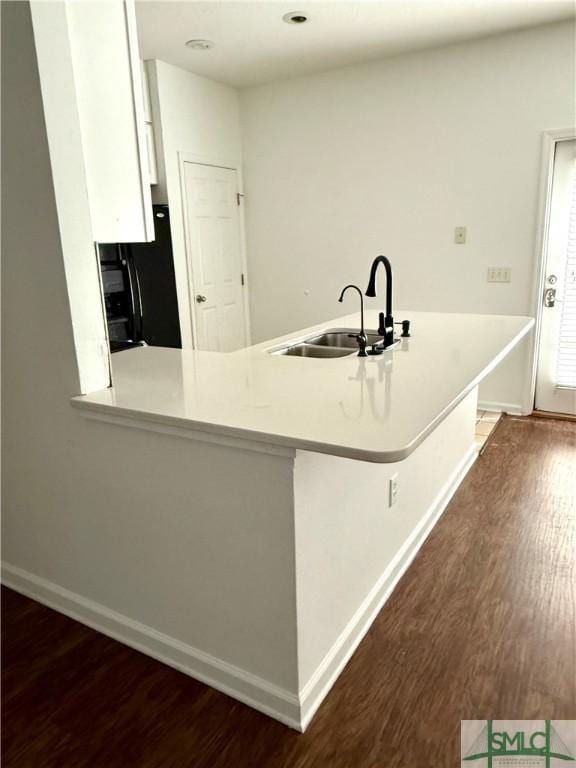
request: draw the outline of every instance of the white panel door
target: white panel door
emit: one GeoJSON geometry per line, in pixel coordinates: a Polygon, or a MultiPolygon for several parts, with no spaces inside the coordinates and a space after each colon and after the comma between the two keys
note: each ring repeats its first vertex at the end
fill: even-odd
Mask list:
{"type": "Polygon", "coordinates": [[[191,280],[190,290],[197,349],[226,352],[245,346],[245,317],[240,226],[237,199],[237,179],[235,170],[189,162],[184,162],[184,180],[188,260],[191,280]]]}
{"type": "Polygon", "coordinates": [[[549,203],[549,220],[546,251],[545,285],[542,298],[543,304],[536,392],[536,408],[540,410],[576,415],[576,140],[557,141],[555,153],[551,197],[549,203]]]}

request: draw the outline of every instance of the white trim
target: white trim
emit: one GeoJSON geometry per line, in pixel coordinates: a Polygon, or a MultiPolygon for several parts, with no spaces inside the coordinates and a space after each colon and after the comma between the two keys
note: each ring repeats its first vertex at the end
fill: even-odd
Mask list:
{"type": "MultiPolygon", "coordinates": [[[[180,195],[182,203],[182,222],[184,230],[184,245],[186,253],[186,262],[188,282],[188,293],[193,342],[194,348],[198,348],[196,329],[197,325],[196,321],[194,297],[195,293],[192,264],[190,236],[188,225],[185,179],[185,163],[189,163],[221,168],[234,171],[236,175],[237,192],[245,199],[243,175],[241,164],[231,157],[202,155],[185,151],[178,151],[178,160],[180,195]]],[[[249,281],[245,216],[245,208],[242,203],[238,208],[239,233],[241,257],[241,264],[244,280],[242,291],[244,322],[244,334],[245,346],[251,346],[251,327],[248,288],[249,281]]]]}
{"type": "Polygon", "coordinates": [[[322,702],[327,695],[345,666],[368,631],[378,614],[409,567],[469,470],[478,456],[478,451],[475,445],[471,445],[467,452],[458,464],[419,523],[413,530],[405,542],[367,596],[308,681],[300,691],[301,717],[301,730],[305,730],[322,702]]]}
{"type": "Polygon", "coordinates": [[[249,295],[249,273],[247,251],[247,239],[245,209],[246,203],[246,195],[244,191],[244,184],[242,167],[238,167],[237,171],[238,177],[238,191],[241,196],[241,203],[239,206],[240,240],[242,265],[244,280],[243,288],[245,337],[246,346],[251,346],[252,342],[251,323],[251,317],[249,295]]]}
{"type": "Polygon", "coordinates": [[[8,563],[2,563],[2,582],[14,590],[114,639],[190,676],[295,729],[300,730],[300,707],[297,695],[224,661],[109,609],[104,606],[8,563]]]}
{"type": "Polygon", "coordinates": [[[518,403],[511,403],[492,401],[479,401],[477,405],[477,409],[480,410],[502,413],[519,416],[524,415],[529,415],[532,411],[532,409],[526,410],[522,404],[518,403]]]}
{"type": "Polygon", "coordinates": [[[204,155],[182,150],[178,151],[179,167],[185,162],[203,165],[207,165],[232,170],[239,171],[239,163],[238,159],[231,156],[204,155]]]}
{"type": "Polygon", "coordinates": [[[155,432],[206,443],[221,445],[245,451],[249,451],[291,458],[295,457],[295,449],[271,443],[223,434],[208,432],[192,426],[182,426],[153,420],[145,416],[128,415],[111,411],[105,412],[92,408],[80,397],[71,399],[71,406],[80,410],[84,418],[118,426],[155,432]]]}
{"type": "Polygon", "coordinates": [[[535,329],[531,343],[531,352],[530,373],[526,387],[524,413],[531,413],[535,406],[536,383],[543,307],[541,298],[544,290],[547,255],[547,250],[553,168],[556,143],[562,141],[576,139],[576,126],[571,128],[545,132],[542,136],[542,142],[539,184],[538,209],[536,223],[537,228],[536,239],[536,256],[533,269],[532,314],[535,318],[535,329]]]}

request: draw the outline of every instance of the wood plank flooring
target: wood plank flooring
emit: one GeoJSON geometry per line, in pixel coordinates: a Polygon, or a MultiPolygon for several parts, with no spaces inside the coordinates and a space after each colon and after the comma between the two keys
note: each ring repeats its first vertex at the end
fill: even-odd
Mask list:
{"type": "Polygon", "coordinates": [[[191,679],[8,590],[3,589],[3,768],[452,768],[458,764],[460,719],[505,718],[576,718],[576,594],[574,524],[576,516],[576,423],[529,418],[503,418],[480,458],[303,736],[191,679]]]}

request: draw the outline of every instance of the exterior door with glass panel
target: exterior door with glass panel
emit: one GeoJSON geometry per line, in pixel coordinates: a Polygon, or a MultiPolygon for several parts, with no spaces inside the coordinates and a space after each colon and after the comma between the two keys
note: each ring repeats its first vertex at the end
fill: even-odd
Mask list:
{"type": "Polygon", "coordinates": [[[545,283],[542,298],[543,303],[535,404],[538,410],[576,415],[576,139],[557,141],[555,150],[549,212],[546,251],[545,283]]]}
{"type": "Polygon", "coordinates": [[[238,206],[236,170],[185,161],[183,165],[188,263],[191,280],[189,287],[197,348],[201,350],[228,352],[245,346],[245,316],[240,222],[238,206]]]}

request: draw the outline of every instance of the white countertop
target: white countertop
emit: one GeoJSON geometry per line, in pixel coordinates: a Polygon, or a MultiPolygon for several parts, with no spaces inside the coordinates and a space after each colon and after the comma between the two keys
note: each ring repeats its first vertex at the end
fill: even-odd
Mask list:
{"type": "MultiPolygon", "coordinates": [[[[303,358],[268,354],[269,349],[327,328],[359,326],[359,314],[349,315],[230,354],[148,347],[134,349],[112,355],[113,387],[73,399],[73,406],[113,416],[135,417],[142,421],[182,427],[195,431],[332,454],[373,462],[392,462],[404,459],[528,332],[535,321],[529,317],[412,312],[396,310],[395,318],[412,320],[411,337],[394,350],[377,357],[303,358]]],[[[366,328],[377,328],[377,311],[366,312],[366,328]]]]}

